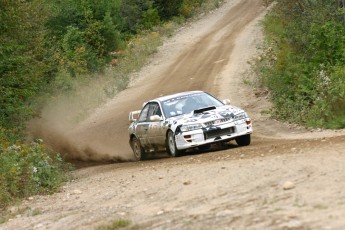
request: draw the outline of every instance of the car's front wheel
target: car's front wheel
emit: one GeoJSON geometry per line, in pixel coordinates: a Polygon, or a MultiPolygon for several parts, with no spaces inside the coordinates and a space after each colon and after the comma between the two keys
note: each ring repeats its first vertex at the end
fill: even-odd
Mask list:
{"type": "Polygon", "coordinates": [[[132,140],[132,147],[135,159],[139,161],[141,160],[145,160],[145,151],[141,145],[139,140],[135,137],[133,137],[132,140]]]}
{"type": "Polygon", "coordinates": [[[176,157],[180,156],[183,152],[183,151],[177,149],[176,144],[175,137],[174,133],[170,130],[167,135],[167,147],[168,153],[174,157],[176,157]]]}
{"type": "Polygon", "coordinates": [[[250,145],[251,141],[251,137],[250,134],[245,135],[241,136],[240,136],[235,139],[236,143],[240,146],[246,146],[250,145]]]}

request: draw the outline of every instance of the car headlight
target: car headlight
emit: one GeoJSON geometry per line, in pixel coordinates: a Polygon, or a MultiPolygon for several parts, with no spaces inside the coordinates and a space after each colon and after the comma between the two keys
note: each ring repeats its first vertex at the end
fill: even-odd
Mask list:
{"type": "Polygon", "coordinates": [[[202,124],[196,123],[198,124],[194,124],[186,125],[181,126],[181,131],[183,132],[190,131],[198,129],[201,129],[203,127],[202,124]]]}
{"type": "Polygon", "coordinates": [[[234,121],[244,119],[248,117],[246,113],[244,112],[239,114],[238,114],[233,117],[233,119],[234,121]]]}

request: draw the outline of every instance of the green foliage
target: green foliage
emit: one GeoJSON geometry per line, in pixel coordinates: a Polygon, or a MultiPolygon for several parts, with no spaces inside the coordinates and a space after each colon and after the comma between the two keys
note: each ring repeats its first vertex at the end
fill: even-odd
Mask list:
{"type": "Polygon", "coordinates": [[[275,116],[288,121],[300,123],[313,127],[344,128],[344,117],[345,105],[344,98],[345,80],[342,66],[345,60],[345,30],[343,18],[339,16],[339,10],[336,2],[325,1],[289,0],[280,0],[263,22],[266,33],[267,45],[261,64],[262,83],[270,89],[275,108],[275,116]]]}
{"type": "Polygon", "coordinates": [[[55,57],[55,62],[68,71],[73,78],[87,73],[101,70],[110,58],[110,52],[120,48],[122,43],[121,35],[119,29],[122,22],[120,15],[120,1],[116,0],[108,1],[104,0],[95,2],[87,0],[83,1],[47,1],[52,10],[52,14],[45,23],[47,29],[46,40],[46,46],[50,49],[55,49],[58,53],[55,57]]]}
{"type": "Polygon", "coordinates": [[[0,31],[0,92],[0,124],[5,125],[9,128],[23,126],[25,121],[31,116],[31,110],[29,102],[37,93],[42,85],[42,77],[44,74],[45,66],[40,55],[42,49],[41,38],[41,33],[43,26],[38,22],[45,17],[44,11],[38,13],[38,9],[35,8],[36,0],[30,4],[19,1],[0,1],[0,31]]]}
{"type": "Polygon", "coordinates": [[[168,20],[175,16],[178,16],[180,12],[180,10],[184,1],[185,0],[155,0],[155,4],[158,10],[160,17],[165,20],[168,20]]]}
{"type": "Polygon", "coordinates": [[[100,226],[95,229],[99,230],[111,230],[120,229],[128,227],[131,223],[131,221],[122,219],[120,219],[115,221],[114,221],[109,224],[100,225],[100,226]]]}
{"type": "Polygon", "coordinates": [[[160,24],[160,16],[158,10],[154,6],[154,1],[150,0],[129,0],[127,1],[123,1],[121,7],[121,16],[123,19],[123,28],[122,32],[128,36],[135,34],[143,30],[147,30],[151,29],[155,26],[160,24]]]}
{"type": "Polygon", "coordinates": [[[159,24],[160,22],[160,17],[157,9],[153,8],[151,8],[149,9],[143,13],[143,17],[141,21],[142,27],[142,29],[150,29],[159,24]]]}
{"type": "MultiPolygon", "coordinates": [[[[205,1],[199,0],[184,0],[182,5],[180,9],[180,14],[186,18],[192,17],[196,12],[197,9],[201,7],[202,3],[206,2],[205,1]]],[[[217,1],[216,4],[217,4],[221,1],[217,1]]],[[[218,7],[218,5],[215,6],[218,7]]]]}
{"type": "MultiPolygon", "coordinates": [[[[190,18],[197,12],[195,11],[201,7],[203,3],[212,2],[214,1],[196,0],[155,0],[155,6],[157,7],[160,17],[164,20],[169,20],[173,18],[181,16],[185,18],[190,18]]],[[[219,4],[220,1],[216,1],[216,4],[219,4]]]]}
{"type": "Polygon", "coordinates": [[[0,209],[2,209],[16,200],[16,199],[38,194],[46,194],[57,190],[61,183],[67,179],[66,174],[70,167],[64,163],[60,155],[48,153],[41,142],[41,139],[28,145],[22,144],[11,144],[5,135],[6,130],[2,128],[0,134],[0,209]]]}

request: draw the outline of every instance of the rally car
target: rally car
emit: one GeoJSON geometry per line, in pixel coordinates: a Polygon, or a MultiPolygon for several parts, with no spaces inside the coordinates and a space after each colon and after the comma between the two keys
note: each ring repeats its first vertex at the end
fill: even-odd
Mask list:
{"type": "Polygon", "coordinates": [[[129,120],[131,123],[129,127],[129,141],[130,145],[133,150],[136,160],[143,160],[147,157],[148,153],[152,153],[166,151],[170,154],[175,157],[179,156],[188,149],[197,148],[204,150],[210,148],[212,143],[221,142],[228,142],[234,139],[239,146],[248,146],[251,142],[251,134],[253,131],[251,120],[246,112],[240,108],[230,105],[230,100],[221,101],[206,92],[200,91],[189,91],[161,97],[145,102],[142,109],[137,111],[133,111],[129,113],[129,120]]]}

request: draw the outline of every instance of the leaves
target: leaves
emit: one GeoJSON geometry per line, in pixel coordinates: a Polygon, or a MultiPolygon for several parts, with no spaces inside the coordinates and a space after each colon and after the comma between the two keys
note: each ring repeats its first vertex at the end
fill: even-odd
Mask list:
{"type": "Polygon", "coordinates": [[[275,115],[288,121],[301,123],[309,126],[324,127],[333,127],[344,128],[343,120],[345,108],[344,95],[345,81],[343,77],[339,77],[339,70],[338,66],[342,66],[345,60],[345,28],[343,22],[343,18],[339,17],[339,12],[336,1],[279,0],[271,13],[265,20],[264,24],[268,41],[274,54],[275,59],[262,62],[264,66],[262,68],[263,82],[271,89],[276,110],[275,115]],[[335,124],[338,119],[339,123],[335,124]]]}
{"type": "MultiPolygon", "coordinates": [[[[27,145],[13,144],[6,148],[0,151],[0,201],[0,209],[4,208],[8,204],[16,199],[32,195],[44,193],[50,193],[56,190],[60,185],[63,182],[68,178],[66,173],[70,170],[70,165],[64,163],[58,154],[53,155],[48,153],[41,141],[37,141],[27,145]]],[[[4,140],[3,138],[1,146],[5,146],[4,140]]]]}

